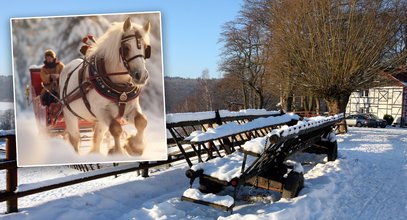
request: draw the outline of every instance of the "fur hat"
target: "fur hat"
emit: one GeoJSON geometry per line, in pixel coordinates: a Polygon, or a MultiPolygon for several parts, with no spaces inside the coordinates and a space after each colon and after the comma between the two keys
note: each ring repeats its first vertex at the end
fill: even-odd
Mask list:
{"type": "Polygon", "coordinates": [[[56,58],[56,54],[53,50],[49,49],[45,51],[44,56],[45,57],[50,56],[54,58],[55,60],[56,58]]]}

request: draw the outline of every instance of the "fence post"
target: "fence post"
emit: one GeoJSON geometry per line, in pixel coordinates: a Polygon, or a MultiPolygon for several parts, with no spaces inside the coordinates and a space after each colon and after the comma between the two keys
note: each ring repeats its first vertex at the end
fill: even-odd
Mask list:
{"type": "Polygon", "coordinates": [[[147,178],[145,177],[149,177],[149,175],[148,162],[143,162],[141,163],[140,164],[141,169],[142,167],[141,172],[141,176],[147,178]]]}
{"type": "MultiPolygon", "coordinates": [[[[17,187],[17,163],[13,168],[7,169],[6,176],[6,180],[7,184],[6,188],[6,192],[10,193],[14,193],[16,191],[17,187]]],[[[16,161],[16,144],[15,135],[11,135],[13,136],[8,136],[6,140],[6,160],[12,160],[16,161]]],[[[19,212],[18,211],[18,199],[17,198],[13,199],[7,200],[6,204],[7,208],[7,213],[19,212]]]]}

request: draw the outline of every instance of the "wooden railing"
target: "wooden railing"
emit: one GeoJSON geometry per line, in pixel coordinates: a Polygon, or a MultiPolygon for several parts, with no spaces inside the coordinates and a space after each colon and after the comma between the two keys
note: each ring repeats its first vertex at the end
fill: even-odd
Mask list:
{"type": "Polygon", "coordinates": [[[6,146],[5,155],[6,155],[5,159],[0,160],[0,170],[6,170],[6,191],[0,191],[0,200],[6,201],[7,213],[16,212],[18,211],[18,202],[17,198],[12,198],[5,200],[2,199],[9,194],[13,194],[17,189],[17,184],[18,186],[17,179],[18,174],[17,172],[16,149],[16,144],[15,135],[6,135],[4,136],[0,136],[1,139],[6,139],[6,146]]]}
{"type": "Polygon", "coordinates": [[[63,187],[85,182],[97,179],[126,173],[136,171],[141,171],[141,175],[144,177],[148,177],[148,169],[154,167],[160,166],[184,159],[182,158],[176,158],[174,159],[170,158],[166,161],[160,161],[152,163],[144,162],[121,166],[112,167],[104,169],[96,170],[67,177],[54,179],[50,181],[46,181],[39,183],[32,184],[32,186],[28,185],[25,189],[17,190],[18,184],[18,170],[16,160],[16,148],[15,135],[6,135],[4,136],[0,136],[0,139],[6,139],[6,158],[1,160],[0,161],[0,170],[6,170],[6,189],[1,191],[0,192],[0,202],[6,202],[6,212],[9,213],[18,212],[18,198],[63,187]]]}
{"type": "Polygon", "coordinates": [[[6,139],[6,155],[5,159],[0,160],[0,170],[6,170],[6,183],[7,185],[5,190],[0,191],[0,202],[6,202],[6,209],[7,213],[18,212],[18,199],[26,196],[68,186],[97,179],[140,170],[143,177],[148,177],[148,172],[149,168],[166,165],[170,164],[177,161],[184,160],[191,166],[191,159],[198,156],[202,152],[193,151],[189,152],[185,152],[180,143],[185,136],[177,134],[178,130],[190,134],[187,130],[208,129],[204,126],[210,126],[214,124],[220,124],[232,121],[243,124],[256,118],[270,116],[272,115],[250,115],[230,117],[225,117],[221,118],[218,112],[215,118],[199,121],[186,121],[167,124],[167,129],[172,133],[172,137],[167,140],[168,146],[180,146],[180,152],[175,154],[169,155],[167,161],[133,163],[128,165],[112,167],[95,170],[66,177],[54,179],[37,183],[32,183],[28,184],[23,188],[18,189],[18,171],[16,159],[16,142],[14,134],[0,136],[0,139],[6,139]],[[178,135],[180,139],[177,139],[178,135]]]}

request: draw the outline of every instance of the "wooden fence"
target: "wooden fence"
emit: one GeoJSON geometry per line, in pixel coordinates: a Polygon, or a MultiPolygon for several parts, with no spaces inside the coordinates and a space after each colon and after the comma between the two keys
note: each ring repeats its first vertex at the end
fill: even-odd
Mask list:
{"type": "MultiPolygon", "coordinates": [[[[198,152],[185,152],[181,146],[180,149],[180,153],[168,155],[167,161],[147,162],[136,163],[123,166],[117,166],[101,169],[91,170],[85,173],[61,178],[54,179],[51,181],[44,181],[44,184],[32,184],[22,189],[18,189],[18,171],[16,159],[16,142],[14,134],[0,136],[0,139],[6,139],[5,159],[0,159],[0,170],[6,170],[6,190],[0,191],[0,202],[6,202],[7,213],[18,212],[18,198],[67,186],[85,182],[97,179],[140,170],[143,177],[148,177],[148,170],[154,167],[171,164],[171,163],[182,160],[186,160],[187,164],[191,166],[191,158],[201,154],[198,152]]],[[[167,129],[174,135],[166,141],[168,145],[176,146],[180,144],[176,137],[181,138],[174,133],[174,129],[178,128],[185,131],[185,126],[189,126],[195,129],[206,129],[205,126],[211,126],[214,124],[220,124],[235,121],[240,124],[247,122],[260,117],[266,117],[271,115],[250,115],[234,117],[228,117],[220,118],[218,111],[215,118],[197,121],[186,121],[167,124],[167,129]]],[[[202,152],[203,154],[208,152],[202,152]]]]}

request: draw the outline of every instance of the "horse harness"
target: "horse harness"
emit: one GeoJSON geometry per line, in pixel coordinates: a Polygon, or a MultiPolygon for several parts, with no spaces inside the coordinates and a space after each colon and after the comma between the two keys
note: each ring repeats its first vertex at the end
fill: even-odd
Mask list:
{"type": "Polygon", "coordinates": [[[84,119],[80,116],[68,105],[77,99],[81,98],[89,112],[92,116],[96,117],[92,110],[88,99],[86,95],[90,90],[94,89],[102,96],[116,103],[119,108],[119,112],[117,118],[122,118],[124,114],[126,105],[129,101],[133,100],[139,96],[141,92],[141,88],[132,84],[116,84],[111,81],[108,76],[115,75],[121,75],[128,74],[128,72],[110,73],[106,73],[104,58],[98,58],[94,55],[88,62],[85,58],[82,63],[82,67],[79,71],[78,79],[79,81],[79,86],[69,93],[67,91],[68,83],[73,72],[73,71],[69,74],[63,89],[62,99],[63,103],[71,113],[78,117],[84,119]],[[85,76],[86,68],[88,68],[89,77],[85,80],[85,76]]]}
{"type": "Polygon", "coordinates": [[[69,73],[64,85],[62,97],[61,101],[63,105],[65,105],[70,112],[79,118],[83,118],[73,111],[69,104],[77,99],[82,98],[83,101],[90,114],[96,118],[95,114],[93,113],[88,99],[86,95],[90,90],[94,89],[102,96],[116,103],[119,108],[118,119],[122,118],[124,114],[126,105],[129,101],[133,100],[139,96],[141,92],[141,88],[130,83],[124,84],[119,84],[113,83],[108,76],[130,74],[133,79],[134,77],[130,70],[129,62],[140,57],[147,59],[151,57],[151,48],[148,44],[144,49],[144,54],[139,54],[130,58],[126,58],[126,52],[124,48],[124,43],[132,38],[136,38],[138,49],[141,49],[141,34],[136,30],[134,34],[122,37],[121,42],[121,46],[119,50],[119,53],[127,72],[109,73],[106,72],[104,58],[97,58],[95,55],[91,57],[89,61],[85,58],[84,58],[82,63],[69,73]],[[68,84],[73,73],[79,66],[83,66],[79,71],[78,80],[79,86],[69,93],[67,93],[68,84]],[[88,68],[89,77],[85,79],[86,68],[88,68]]]}

